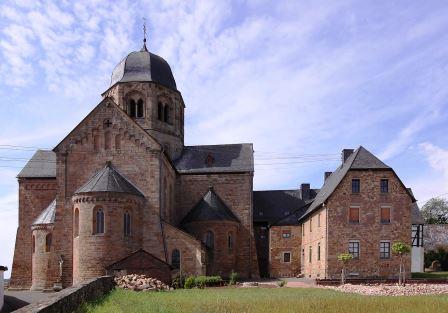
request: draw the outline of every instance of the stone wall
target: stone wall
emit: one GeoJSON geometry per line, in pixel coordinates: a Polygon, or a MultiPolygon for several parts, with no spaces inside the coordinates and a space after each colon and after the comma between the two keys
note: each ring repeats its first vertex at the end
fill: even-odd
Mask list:
{"type": "Polygon", "coordinates": [[[271,226],[269,230],[270,250],[270,263],[269,269],[270,277],[292,277],[297,276],[300,272],[300,266],[301,230],[301,226],[271,226]],[[284,262],[283,254],[287,252],[291,254],[290,262],[284,262]],[[284,237],[282,233],[290,233],[290,237],[284,237]]]}
{"type": "MultiPolygon", "coordinates": [[[[345,177],[327,201],[328,219],[328,267],[327,278],[340,278],[341,265],[336,256],[344,252],[348,252],[348,244],[350,240],[360,241],[360,258],[350,262],[347,273],[361,277],[384,277],[389,278],[396,277],[399,269],[399,258],[391,253],[390,258],[386,259],[380,259],[380,241],[389,241],[391,247],[394,242],[400,241],[411,245],[411,215],[412,199],[392,171],[367,170],[363,171],[356,171],[350,170],[345,177]],[[380,223],[380,211],[383,206],[391,207],[391,223],[380,223]],[[349,222],[349,206],[358,206],[360,221],[355,224],[349,222]],[[352,179],[360,179],[361,185],[360,193],[352,193],[351,186],[352,179]],[[380,187],[380,179],[389,179],[389,193],[381,193],[380,187]]],[[[407,255],[404,259],[406,271],[410,276],[411,256],[407,255]]]]}
{"type": "Polygon", "coordinates": [[[33,232],[34,247],[34,251],[32,255],[32,284],[30,289],[34,290],[38,290],[49,289],[53,287],[48,280],[47,272],[49,268],[49,263],[50,257],[52,253],[51,244],[50,247],[50,251],[47,251],[46,240],[47,235],[51,234],[53,227],[52,225],[42,225],[38,226],[33,226],[33,232]]]}
{"type": "Polygon", "coordinates": [[[39,215],[54,199],[56,195],[56,179],[52,178],[44,179],[25,179],[21,178],[19,181],[19,222],[16,237],[14,255],[11,276],[10,287],[16,289],[30,289],[32,282],[32,237],[31,224],[39,215]]]}
{"type": "Polygon", "coordinates": [[[320,209],[309,217],[302,225],[302,241],[301,252],[302,264],[301,273],[305,275],[305,277],[322,278],[326,276],[327,260],[327,231],[328,227],[335,227],[331,224],[327,224],[327,209],[320,209]],[[319,248],[320,250],[320,257],[319,254],[319,248]]]}
{"type": "Polygon", "coordinates": [[[69,313],[75,311],[82,303],[95,300],[103,296],[112,290],[115,285],[114,280],[112,276],[106,276],[90,280],[84,283],[73,286],[56,293],[54,297],[51,300],[43,301],[33,304],[28,305],[16,311],[18,313],[69,313]]]}
{"type": "Polygon", "coordinates": [[[2,309],[4,304],[4,271],[8,269],[7,268],[2,266],[0,266],[0,313],[2,309]]]}
{"type": "Polygon", "coordinates": [[[423,226],[423,238],[424,242],[423,246],[426,253],[428,251],[435,250],[439,246],[443,246],[448,247],[448,224],[427,224],[423,226]]]}

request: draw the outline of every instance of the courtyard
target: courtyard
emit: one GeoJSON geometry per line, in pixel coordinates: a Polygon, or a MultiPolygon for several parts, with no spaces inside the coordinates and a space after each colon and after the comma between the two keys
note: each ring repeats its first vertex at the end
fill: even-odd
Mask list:
{"type": "Polygon", "coordinates": [[[169,292],[137,292],[119,289],[115,289],[110,294],[94,303],[86,305],[79,309],[77,313],[84,312],[96,313],[107,312],[162,312],[166,313],[183,312],[187,313],[192,312],[198,313],[221,312],[232,313],[248,312],[271,313],[278,312],[282,313],[297,312],[331,312],[340,313],[361,312],[365,313],[376,312],[392,312],[396,313],[403,312],[448,312],[448,295],[394,297],[376,296],[366,296],[340,292],[328,289],[316,288],[222,288],[194,289],[188,290],[182,289],[169,292]]]}

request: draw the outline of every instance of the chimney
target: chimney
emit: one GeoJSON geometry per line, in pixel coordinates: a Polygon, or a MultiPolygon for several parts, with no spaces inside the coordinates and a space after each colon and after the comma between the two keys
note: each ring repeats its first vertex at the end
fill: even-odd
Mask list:
{"type": "Polygon", "coordinates": [[[354,149],[343,149],[342,152],[342,163],[346,163],[345,162],[350,156],[354,151],[354,149]]]}
{"type": "Polygon", "coordinates": [[[328,171],[324,173],[324,183],[332,173],[331,171],[328,171]]]}
{"type": "Polygon", "coordinates": [[[301,199],[305,201],[310,200],[310,184],[308,183],[302,183],[301,186],[301,199]]]}

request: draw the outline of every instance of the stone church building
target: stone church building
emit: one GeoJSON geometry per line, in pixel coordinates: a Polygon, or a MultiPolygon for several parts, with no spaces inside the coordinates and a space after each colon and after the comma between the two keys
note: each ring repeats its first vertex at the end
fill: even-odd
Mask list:
{"type": "Polygon", "coordinates": [[[342,164],[334,173],[326,173],[322,189],[312,189],[309,184],[302,184],[299,190],[253,191],[254,160],[252,144],[184,146],[185,105],[168,63],[162,58],[148,51],[145,44],[140,51],[130,53],[113,70],[110,87],[102,94],[103,99],[52,151],[38,150],[18,175],[19,191],[19,219],[10,287],[40,290],[52,288],[56,285],[64,287],[107,274],[128,273],[144,273],[168,282],[174,274],[205,275],[217,274],[227,277],[233,270],[244,278],[267,276],[295,276],[300,274],[315,278],[338,277],[340,269],[335,255],[349,250],[355,256],[351,273],[361,276],[395,276],[398,260],[391,255],[390,245],[397,240],[411,243],[411,210],[415,201],[411,191],[405,187],[394,171],[362,147],[355,150],[344,150],[342,164]]]}

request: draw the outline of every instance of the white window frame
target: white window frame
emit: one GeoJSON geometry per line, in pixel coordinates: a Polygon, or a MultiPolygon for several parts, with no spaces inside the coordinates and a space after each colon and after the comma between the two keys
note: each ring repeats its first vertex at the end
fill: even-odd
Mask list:
{"type": "Polygon", "coordinates": [[[360,241],[358,240],[349,240],[348,243],[348,253],[353,254],[350,251],[350,243],[357,243],[358,245],[358,256],[357,258],[353,257],[353,259],[358,260],[361,258],[361,248],[360,241]]]}

